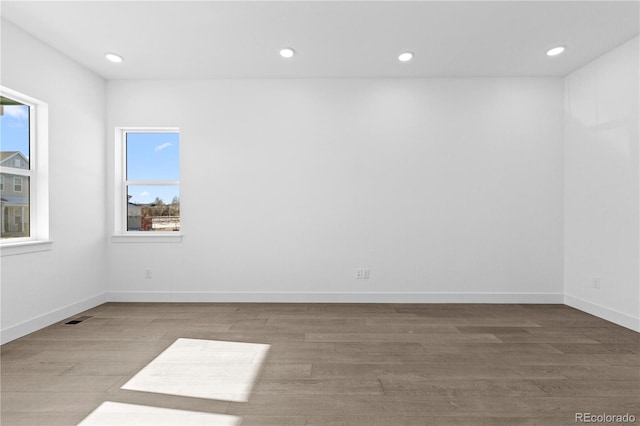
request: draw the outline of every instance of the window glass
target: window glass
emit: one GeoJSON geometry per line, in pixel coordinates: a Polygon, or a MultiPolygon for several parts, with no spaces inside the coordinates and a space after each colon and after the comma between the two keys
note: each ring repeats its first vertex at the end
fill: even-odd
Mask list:
{"type": "Polygon", "coordinates": [[[123,196],[126,200],[126,226],[122,226],[125,232],[150,231],[171,232],[180,230],[179,141],[179,133],[172,131],[163,132],[137,131],[129,130],[124,133],[125,165],[124,192],[123,196]]]}
{"type": "Polygon", "coordinates": [[[129,185],[127,188],[128,197],[127,216],[127,231],[180,231],[180,213],[179,186],[175,185],[164,186],[154,185],[129,185]]]}
{"type": "Polygon", "coordinates": [[[30,238],[30,212],[31,208],[30,189],[31,170],[30,165],[30,121],[31,107],[4,96],[0,96],[0,166],[2,170],[0,182],[0,239],[30,238]]]}
{"type": "Polygon", "coordinates": [[[15,238],[24,238],[30,236],[30,225],[29,221],[30,215],[30,207],[29,188],[30,178],[25,176],[14,176],[3,172],[2,177],[2,182],[11,182],[11,185],[3,185],[1,200],[0,229],[0,234],[2,239],[15,238]]]}
{"type": "Polygon", "coordinates": [[[126,138],[126,151],[127,161],[126,180],[131,181],[154,180],[174,181],[179,179],[179,133],[157,132],[128,132],[126,138]]]}
{"type": "Polygon", "coordinates": [[[9,161],[3,161],[2,166],[14,167],[24,169],[29,169],[30,123],[30,108],[28,105],[20,104],[5,97],[0,97],[0,101],[3,105],[0,117],[0,150],[5,160],[9,152],[21,154],[12,158],[9,161]],[[4,103],[13,103],[8,106],[4,103]]]}

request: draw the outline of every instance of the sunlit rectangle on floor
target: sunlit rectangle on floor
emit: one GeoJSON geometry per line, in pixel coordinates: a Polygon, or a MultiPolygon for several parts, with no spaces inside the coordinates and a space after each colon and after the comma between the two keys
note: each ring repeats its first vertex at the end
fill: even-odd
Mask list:
{"type": "Polygon", "coordinates": [[[211,413],[146,406],[106,401],[85,418],[79,425],[86,426],[151,426],[176,425],[187,426],[196,425],[219,426],[235,426],[240,424],[242,418],[234,416],[211,413]]]}
{"type": "Polygon", "coordinates": [[[148,364],[124,385],[121,389],[230,401],[243,402],[248,400],[251,390],[270,347],[266,344],[205,340],[180,338],[148,364]]]}

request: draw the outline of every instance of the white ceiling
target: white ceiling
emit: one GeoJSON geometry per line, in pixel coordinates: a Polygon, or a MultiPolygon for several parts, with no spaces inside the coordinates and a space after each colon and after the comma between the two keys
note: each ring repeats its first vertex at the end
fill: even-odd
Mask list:
{"type": "Polygon", "coordinates": [[[638,1],[494,1],[407,1],[282,1],[136,1],[12,1],[2,0],[2,16],[107,79],[170,79],[248,77],[419,77],[442,76],[560,76],[564,75],[639,34],[640,9],[638,1]],[[567,44],[567,51],[559,57],[548,58],[545,50],[560,44],[567,44]],[[115,52],[126,58],[122,64],[111,64],[104,59],[104,52],[115,52]],[[298,53],[293,59],[285,60],[278,55],[279,48],[292,46],[298,53]],[[398,63],[397,54],[406,49],[416,52],[411,63],[398,63]]]}

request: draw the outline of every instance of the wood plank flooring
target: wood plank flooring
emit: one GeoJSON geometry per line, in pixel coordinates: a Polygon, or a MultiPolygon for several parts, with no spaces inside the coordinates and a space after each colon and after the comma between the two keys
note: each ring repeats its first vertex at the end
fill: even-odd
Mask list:
{"type": "Polygon", "coordinates": [[[56,324],[1,347],[1,425],[76,425],[104,401],[109,401],[240,416],[244,425],[402,426],[425,425],[575,425],[575,413],[633,414],[640,424],[640,334],[563,305],[415,304],[250,304],[108,303],[75,316],[92,316],[78,325],[56,324]],[[248,402],[233,402],[124,390],[119,388],[178,338],[204,339],[267,344],[271,346],[248,402]]]}

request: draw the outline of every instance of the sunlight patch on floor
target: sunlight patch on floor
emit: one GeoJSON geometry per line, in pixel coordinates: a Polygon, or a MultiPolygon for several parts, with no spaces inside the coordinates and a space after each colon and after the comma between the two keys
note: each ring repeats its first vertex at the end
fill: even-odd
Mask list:
{"type": "Polygon", "coordinates": [[[180,425],[189,426],[196,425],[219,426],[235,426],[240,425],[242,418],[235,416],[201,412],[147,406],[106,401],[99,406],[78,425],[85,426],[153,426],[180,425]]]}
{"type": "Polygon", "coordinates": [[[242,402],[247,401],[263,362],[271,345],[263,344],[206,340],[180,338],[148,364],[126,383],[121,389],[227,401],[242,402]]]}

